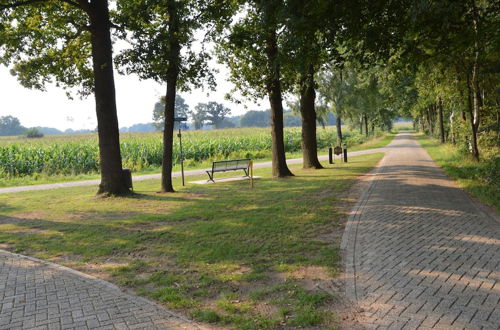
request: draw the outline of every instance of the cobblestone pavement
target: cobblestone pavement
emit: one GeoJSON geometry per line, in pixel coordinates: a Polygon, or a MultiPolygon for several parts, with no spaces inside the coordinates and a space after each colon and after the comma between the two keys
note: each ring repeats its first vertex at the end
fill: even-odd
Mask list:
{"type": "Polygon", "coordinates": [[[387,152],[368,188],[358,202],[349,220],[341,247],[345,249],[347,297],[356,302],[362,312],[361,321],[366,328],[416,329],[500,329],[500,224],[498,215],[481,207],[470,199],[467,194],[455,185],[432,160],[411,134],[399,134],[387,148],[387,152]]]}
{"type": "Polygon", "coordinates": [[[183,318],[167,311],[160,306],[141,298],[126,294],[110,283],[97,279],[88,276],[67,268],[0,250],[0,329],[201,329],[202,327],[183,318]]]}

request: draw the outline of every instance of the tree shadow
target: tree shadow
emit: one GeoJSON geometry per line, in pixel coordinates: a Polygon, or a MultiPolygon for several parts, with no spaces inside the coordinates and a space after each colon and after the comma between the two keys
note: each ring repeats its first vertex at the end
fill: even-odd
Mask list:
{"type": "Polygon", "coordinates": [[[468,196],[460,189],[454,186],[439,168],[432,166],[383,166],[369,193],[369,199],[355,219],[356,242],[355,247],[356,286],[360,305],[383,326],[397,326],[412,321],[415,326],[427,327],[440,326],[451,328],[465,328],[481,326],[488,328],[498,327],[498,319],[490,317],[500,306],[500,292],[495,288],[500,277],[498,271],[500,264],[500,226],[494,219],[476,208],[468,196]],[[473,320],[476,314],[483,316],[473,320]],[[420,182],[416,177],[426,178],[420,182]]]}

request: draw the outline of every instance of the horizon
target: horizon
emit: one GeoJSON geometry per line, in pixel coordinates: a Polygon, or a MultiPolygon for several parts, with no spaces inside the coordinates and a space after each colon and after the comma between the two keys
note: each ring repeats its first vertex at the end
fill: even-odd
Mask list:
{"type": "MultiPolygon", "coordinates": [[[[94,95],[90,95],[84,99],[80,99],[73,90],[74,100],[68,99],[65,90],[52,84],[47,85],[46,91],[35,90],[23,87],[10,73],[8,68],[2,65],[0,69],[0,83],[4,88],[0,110],[0,117],[10,115],[19,119],[22,125],[26,127],[48,127],[62,130],[71,129],[75,130],[86,129],[95,129],[97,125],[94,95]]],[[[118,74],[115,69],[115,86],[119,127],[129,127],[135,124],[152,122],[152,117],[154,105],[164,93],[165,86],[150,80],[141,80],[135,75],[124,75],[118,74]]],[[[231,109],[231,116],[241,115],[251,110],[266,110],[268,106],[267,99],[262,99],[257,103],[241,98],[242,102],[238,104],[225,99],[225,94],[233,88],[233,84],[226,80],[228,71],[224,65],[214,63],[212,67],[219,72],[215,73],[217,84],[216,91],[209,91],[202,89],[195,89],[188,93],[179,93],[192,110],[197,104],[212,101],[218,102],[231,109]]]]}

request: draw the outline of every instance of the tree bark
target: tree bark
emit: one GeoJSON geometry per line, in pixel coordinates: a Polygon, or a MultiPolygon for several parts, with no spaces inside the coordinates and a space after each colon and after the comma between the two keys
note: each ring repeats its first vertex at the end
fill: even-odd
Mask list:
{"type": "Polygon", "coordinates": [[[471,81],[474,100],[473,106],[474,110],[474,117],[471,117],[471,122],[473,129],[473,155],[476,160],[479,160],[479,150],[477,142],[477,133],[479,130],[481,110],[483,105],[483,101],[481,91],[479,80],[479,68],[480,56],[481,48],[479,44],[479,33],[480,17],[477,5],[475,0],[471,0],[472,8],[472,15],[474,31],[474,58],[472,70],[472,74],[471,81]]]}
{"type": "Polygon", "coordinates": [[[369,134],[368,127],[368,119],[366,114],[363,115],[365,127],[365,135],[367,138],[369,134]]]}
{"type": "Polygon", "coordinates": [[[455,131],[454,125],[455,111],[452,111],[450,117],[449,116],[450,124],[450,130],[451,140],[452,144],[456,144],[455,131]]]}
{"type": "Polygon", "coordinates": [[[268,94],[271,109],[272,133],[272,173],[274,177],[284,177],[293,176],[293,173],[289,169],[286,162],[286,158],[284,140],[283,107],[282,103],[281,78],[280,67],[278,61],[278,49],[276,32],[274,29],[270,29],[266,36],[266,45],[265,49],[267,58],[268,71],[268,75],[266,78],[266,87],[268,94]]]}
{"type": "Polygon", "coordinates": [[[303,162],[303,168],[312,168],[319,169],[323,168],[318,159],[317,150],[317,140],[316,131],[317,127],[316,122],[317,117],[315,107],[315,99],[316,97],[314,77],[314,67],[311,65],[301,79],[300,100],[300,109],[302,121],[302,140],[303,162]]]}
{"type": "Polygon", "coordinates": [[[426,119],[428,126],[429,130],[429,134],[433,135],[433,128],[431,118],[430,110],[430,106],[429,105],[426,109],[426,119]]]}
{"type": "Polygon", "coordinates": [[[474,111],[473,101],[474,95],[473,89],[471,85],[471,80],[469,74],[467,74],[467,86],[468,110],[470,118],[469,122],[471,127],[472,139],[471,144],[472,148],[471,153],[475,160],[479,161],[479,153],[477,141],[477,127],[476,122],[477,118],[475,118],[474,111]]]}
{"type": "Polygon", "coordinates": [[[169,32],[169,47],[170,51],[166,79],[167,85],[165,101],[163,143],[162,178],[161,179],[161,192],[174,192],[172,180],[173,156],[173,138],[174,126],[175,104],[176,90],[180,64],[180,53],[181,47],[178,39],[179,29],[179,20],[176,0],[168,0],[167,5],[169,32]]]}
{"type": "Polygon", "coordinates": [[[100,160],[101,183],[99,184],[98,194],[112,195],[123,195],[130,192],[126,185],[123,175],[120,147],[119,134],[119,128],[117,115],[112,54],[112,43],[110,35],[110,31],[111,25],[107,0],[92,0],[85,9],[89,15],[90,23],[93,68],[94,74],[94,80],[96,111],[98,129],[100,160]]]}
{"type": "MultiPolygon", "coordinates": [[[[341,118],[340,115],[337,115],[336,122],[337,140],[338,147],[339,146],[341,146],[343,141],[342,132],[341,122],[341,118]]],[[[362,128],[362,125],[361,126],[362,128]]]]}
{"type": "Polygon", "coordinates": [[[443,112],[443,107],[442,100],[440,97],[438,100],[438,109],[440,133],[440,141],[441,143],[445,143],[445,136],[443,112]]]}

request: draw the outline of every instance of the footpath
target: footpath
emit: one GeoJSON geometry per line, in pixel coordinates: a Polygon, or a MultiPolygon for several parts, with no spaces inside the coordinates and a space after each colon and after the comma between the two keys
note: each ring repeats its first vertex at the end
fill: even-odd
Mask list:
{"type": "Polygon", "coordinates": [[[500,221],[498,215],[474,201],[448,177],[432,160],[411,134],[399,134],[386,149],[386,155],[375,171],[374,178],[358,202],[348,222],[341,246],[345,250],[346,290],[348,298],[356,303],[362,312],[360,320],[366,328],[418,329],[500,329],[500,221]]]}

